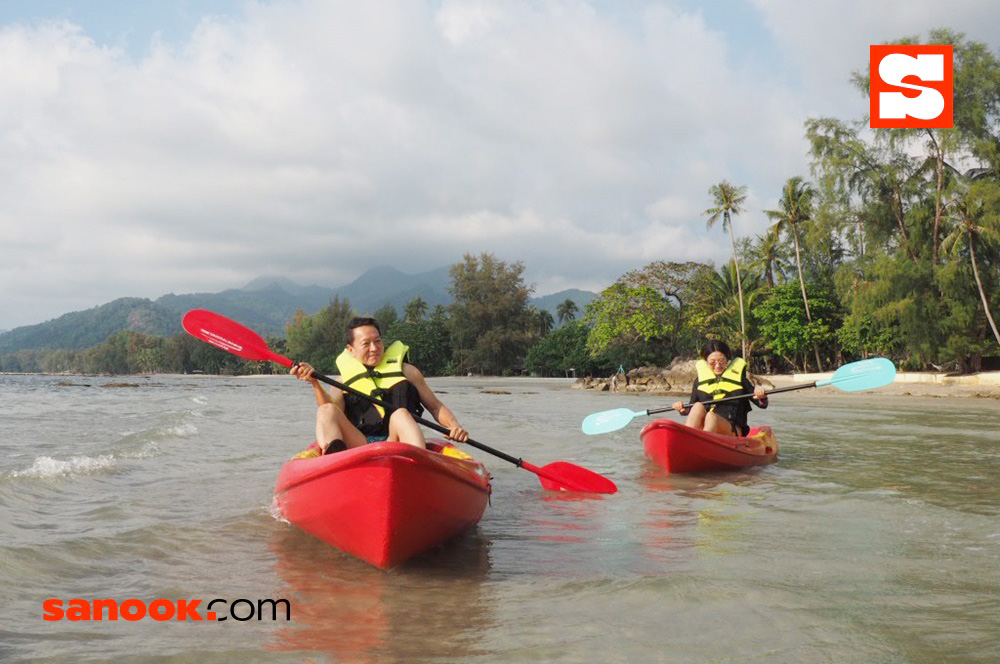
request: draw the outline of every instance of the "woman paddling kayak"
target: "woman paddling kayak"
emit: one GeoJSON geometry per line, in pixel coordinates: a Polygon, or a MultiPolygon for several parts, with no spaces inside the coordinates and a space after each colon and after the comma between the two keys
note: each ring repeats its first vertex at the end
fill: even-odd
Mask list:
{"type": "Polygon", "coordinates": [[[751,409],[750,400],[762,410],[768,407],[767,393],[761,385],[752,385],[747,376],[747,362],[741,357],[733,358],[729,347],[724,341],[710,340],[701,350],[697,365],[697,374],[690,399],[692,406],[686,409],[683,401],[677,401],[672,407],[683,415],[687,415],[686,425],[696,429],[732,436],[744,436],[748,434],[747,415],[751,409]],[[741,399],[713,405],[712,401],[745,394],[754,394],[752,399],[741,399]]]}

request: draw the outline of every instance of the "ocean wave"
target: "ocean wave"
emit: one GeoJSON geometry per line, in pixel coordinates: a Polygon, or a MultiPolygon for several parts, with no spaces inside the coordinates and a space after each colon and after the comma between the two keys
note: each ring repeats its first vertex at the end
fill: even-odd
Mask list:
{"type": "Polygon", "coordinates": [[[118,445],[124,445],[140,443],[147,445],[153,444],[157,441],[175,438],[187,438],[196,435],[199,430],[196,425],[189,423],[181,423],[172,425],[159,426],[143,430],[126,430],[119,433],[118,445]]]}
{"type": "Polygon", "coordinates": [[[17,478],[53,478],[102,472],[114,467],[118,462],[113,455],[101,455],[96,457],[80,456],[75,456],[65,460],[61,460],[46,456],[37,457],[31,467],[26,469],[12,472],[9,476],[17,478]]]}
{"type": "Polygon", "coordinates": [[[159,451],[159,445],[154,441],[149,441],[140,448],[130,451],[96,455],[96,456],[77,455],[66,459],[59,459],[49,456],[41,456],[36,458],[30,467],[10,472],[7,477],[18,478],[50,479],[71,476],[96,474],[114,469],[120,461],[128,459],[145,459],[155,456],[159,451]]]}
{"type": "Polygon", "coordinates": [[[198,433],[198,428],[192,424],[187,423],[165,428],[164,433],[169,436],[185,438],[194,435],[198,433]]]}

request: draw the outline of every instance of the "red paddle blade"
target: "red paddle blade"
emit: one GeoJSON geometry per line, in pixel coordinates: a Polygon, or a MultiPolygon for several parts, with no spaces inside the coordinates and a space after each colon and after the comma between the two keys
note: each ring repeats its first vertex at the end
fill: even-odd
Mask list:
{"type": "Polygon", "coordinates": [[[248,360],[257,361],[274,361],[289,367],[293,364],[291,360],[272,352],[262,338],[250,329],[224,316],[207,310],[196,309],[186,313],[182,320],[182,326],[189,334],[214,346],[248,360]]]}
{"type": "Polygon", "coordinates": [[[562,461],[557,461],[538,468],[526,462],[522,462],[522,467],[538,475],[543,488],[550,490],[578,491],[609,494],[617,493],[617,486],[609,479],[597,473],[577,465],[562,461]]]}

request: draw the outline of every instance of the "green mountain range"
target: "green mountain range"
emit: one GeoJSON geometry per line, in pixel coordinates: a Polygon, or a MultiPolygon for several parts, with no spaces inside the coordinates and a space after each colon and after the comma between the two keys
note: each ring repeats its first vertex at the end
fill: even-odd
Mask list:
{"type": "MultiPolygon", "coordinates": [[[[349,284],[339,287],[303,286],[283,277],[259,277],[242,288],[213,293],[169,294],[153,300],[142,298],[123,298],[83,311],[72,312],[39,324],[20,327],[0,334],[0,353],[10,353],[22,350],[49,348],[82,349],[98,345],[113,333],[126,329],[159,336],[171,336],[182,332],[180,321],[184,313],[195,308],[209,309],[238,321],[264,336],[283,337],[286,324],[300,308],[311,315],[325,306],[335,297],[346,298],[358,313],[370,314],[388,303],[401,313],[405,305],[418,296],[428,303],[428,308],[451,304],[449,266],[417,274],[406,274],[391,267],[372,268],[349,284]]],[[[530,300],[533,307],[550,312],[556,318],[556,307],[568,298],[575,301],[581,313],[596,294],[586,291],[572,289],[530,300]]]]}

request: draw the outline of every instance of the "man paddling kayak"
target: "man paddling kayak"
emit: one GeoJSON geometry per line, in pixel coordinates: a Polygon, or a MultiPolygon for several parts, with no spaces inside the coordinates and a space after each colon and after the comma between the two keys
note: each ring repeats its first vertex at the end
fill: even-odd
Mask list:
{"type": "Polygon", "coordinates": [[[469,435],[449,408],[438,399],[417,367],[407,362],[407,346],[398,341],[386,348],[382,341],[380,328],[375,318],[357,317],[349,321],[346,332],[346,348],[335,361],[344,384],[390,404],[395,408],[388,413],[367,400],[339,389],[328,392],[313,376],[315,369],[305,361],[294,366],[289,371],[301,380],[311,382],[318,407],[316,418],[316,439],[321,453],[327,454],[379,441],[399,441],[422,448],[426,447],[424,435],[414,417],[419,417],[425,408],[441,424],[449,429],[448,437],[459,442],[467,442],[469,435]]]}
{"type": "Polygon", "coordinates": [[[747,419],[751,401],[761,409],[767,408],[767,394],[762,385],[752,385],[747,376],[747,362],[741,357],[732,358],[732,353],[726,342],[711,340],[702,348],[697,365],[697,373],[690,400],[693,405],[687,410],[683,401],[677,401],[672,407],[683,415],[687,415],[686,425],[696,429],[723,434],[745,436],[749,430],[747,419]],[[744,399],[713,405],[713,401],[742,394],[754,394],[753,399],[744,399]]]}

